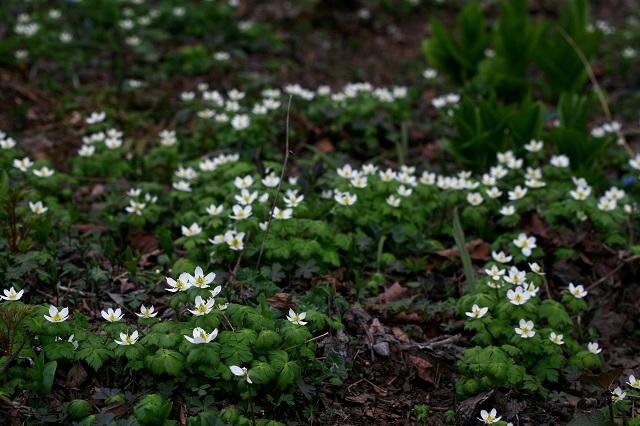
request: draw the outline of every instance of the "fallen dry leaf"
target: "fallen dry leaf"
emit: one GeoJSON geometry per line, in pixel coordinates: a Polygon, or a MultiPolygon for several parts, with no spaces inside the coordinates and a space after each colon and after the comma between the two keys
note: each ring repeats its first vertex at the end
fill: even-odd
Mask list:
{"type": "Polygon", "coordinates": [[[74,225],[74,226],[80,233],[97,232],[102,232],[109,231],[109,228],[107,226],[94,224],[85,224],[79,223],[74,225]]]}
{"type": "Polygon", "coordinates": [[[402,343],[410,343],[410,338],[398,327],[392,327],[392,332],[395,338],[402,343]]]}
{"type": "Polygon", "coordinates": [[[412,365],[416,368],[418,377],[419,377],[426,382],[433,384],[433,376],[431,371],[433,366],[430,362],[423,358],[415,355],[410,355],[409,359],[412,365]]]}
{"type": "Polygon", "coordinates": [[[87,377],[87,373],[85,369],[79,364],[74,364],[67,373],[67,377],[65,386],[68,388],[77,388],[85,381],[87,377]]]}
{"type": "Polygon", "coordinates": [[[404,287],[397,282],[395,282],[392,286],[386,289],[383,293],[378,296],[378,303],[382,304],[392,302],[401,299],[405,296],[408,291],[408,288],[404,287]]]}
{"type": "MultiPolygon", "coordinates": [[[[475,239],[465,244],[465,248],[469,253],[470,257],[475,260],[485,260],[489,259],[490,251],[491,251],[490,246],[488,243],[481,239],[475,239]]],[[[439,255],[443,257],[458,257],[460,253],[458,247],[454,247],[436,252],[439,255]]]]}
{"type": "Polygon", "coordinates": [[[296,308],[297,304],[292,300],[292,296],[287,293],[281,292],[275,294],[267,299],[267,303],[273,307],[280,310],[285,310],[291,308],[296,308]]]}
{"type": "Polygon", "coordinates": [[[321,152],[326,153],[330,153],[335,151],[335,148],[333,144],[329,139],[325,138],[324,138],[315,143],[315,147],[321,152]]]}

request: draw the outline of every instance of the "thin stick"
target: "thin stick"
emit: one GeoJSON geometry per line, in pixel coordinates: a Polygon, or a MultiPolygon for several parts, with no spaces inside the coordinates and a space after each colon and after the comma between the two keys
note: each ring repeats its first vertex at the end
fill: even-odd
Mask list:
{"type": "Polygon", "coordinates": [[[597,286],[601,284],[611,277],[623,267],[628,263],[636,260],[640,259],[640,255],[636,255],[623,260],[622,258],[622,262],[602,277],[590,285],[586,290],[591,290],[597,286]]]}
{"type": "Polygon", "coordinates": [[[290,152],[289,145],[289,133],[290,113],[292,101],[292,95],[289,95],[286,118],[285,141],[285,153],[280,178],[272,204],[270,211],[266,230],[263,236],[256,266],[256,269],[259,269],[266,241],[270,230],[273,217],[273,213],[275,209],[278,197],[287,167],[290,152]]]}
{"type": "MultiPolygon", "coordinates": [[[[573,39],[563,28],[558,26],[558,30],[565,39],[569,45],[573,48],[583,65],[600,103],[602,109],[608,121],[612,121],[612,116],[607,102],[602,89],[598,82],[594,72],[587,58],[573,39]]],[[[617,132],[618,139],[631,157],[634,157],[634,152],[627,143],[623,133],[619,129],[617,132]]]]}

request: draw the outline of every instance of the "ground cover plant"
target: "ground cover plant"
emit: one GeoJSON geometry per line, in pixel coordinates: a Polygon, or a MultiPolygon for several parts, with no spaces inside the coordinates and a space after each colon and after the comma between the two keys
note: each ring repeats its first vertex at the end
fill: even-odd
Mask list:
{"type": "Polygon", "coordinates": [[[638,117],[637,41],[640,36],[640,17],[631,4],[590,4],[587,0],[470,2],[412,1],[258,3],[231,1],[120,0],[51,2],[10,0],[0,4],[0,273],[0,418],[8,424],[149,425],[407,424],[628,425],[639,424],[638,295],[638,117]]]}

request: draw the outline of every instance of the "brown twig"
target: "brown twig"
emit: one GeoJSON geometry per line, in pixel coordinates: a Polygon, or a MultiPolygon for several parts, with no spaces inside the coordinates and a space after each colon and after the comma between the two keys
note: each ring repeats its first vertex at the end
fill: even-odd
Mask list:
{"type": "Polygon", "coordinates": [[[20,352],[23,348],[27,340],[30,336],[28,334],[24,336],[20,346],[11,356],[7,361],[0,369],[0,374],[2,374],[8,369],[10,364],[16,359],[20,352]]]}
{"type": "Polygon", "coordinates": [[[290,95],[288,101],[286,117],[285,142],[285,153],[281,173],[269,214],[267,226],[262,240],[256,265],[256,269],[259,269],[263,254],[265,244],[270,230],[273,217],[273,212],[275,209],[277,201],[285,175],[289,157],[290,150],[289,147],[289,133],[290,113],[292,101],[292,95],[290,95]]]}
{"type": "Polygon", "coordinates": [[[587,289],[589,291],[596,287],[604,282],[612,276],[628,263],[636,260],[640,259],[640,255],[636,255],[623,260],[622,259],[622,263],[621,263],[606,274],[590,285],[587,289]]]}

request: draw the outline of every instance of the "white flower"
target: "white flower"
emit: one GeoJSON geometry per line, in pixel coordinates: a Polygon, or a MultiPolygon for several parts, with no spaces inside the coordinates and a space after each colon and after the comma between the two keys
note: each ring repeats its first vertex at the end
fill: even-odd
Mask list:
{"type": "Polygon", "coordinates": [[[605,196],[604,196],[599,199],[597,206],[598,208],[599,209],[603,211],[611,211],[617,208],[617,201],[609,198],[605,196]]]}
{"type": "Polygon", "coordinates": [[[227,231],[224,235],[223,239],[230,249],[236,251],[241,251],[244,249],[243,240],[245,233],[243,232],[227,231]]]}
{"type": "Polygon", "coordinates": [[[604,195],[608,198],[612,200],[617,201],[621,200],[625,195],[625,191],[621,190],[616,187],[613,187],[606,191],[604,195]]]}
{"type": "Polygon", "coordinates": [[[531,256],[533,249],[537,248],[536,242],[536,238],[532,236],[533,237],[527,237],[527,234],[521,233],[514,241],[513,239],[513,244],[517,247],[521,249],[522,254],[527,257],[531,256]]]}
{"type": "Polygon", "coordinates": [[[183,192],[191,192],[191,183],[187,181],[182,180],[172,183],[172,187],[176,190],[183,192]]]}
{"type": "Polygon", "coordinates": [[[630,375],[628,378],[628,380],[626,383],[630,386],[635,389],[640,389],[640,379],[636,379],[634,375],[630,375]]]}
{"type": "Polygon", "coordinates": [[[400,196],[405,197],[409,197],[412,193],[412,189],[410,188],[405,187],[405,185],[401,185],[397,188],[397,192],[400,196]]]}
{"type": "Polygon", "coordinates": [[[534,179],[529,179],[525,180],[525,184],[527,187],[535,189],[544,187],[546,184],[545,182],[539,179],[533,178],[534,179]]]}
{"type": "Polygon", "coordinates": [[[499,211],[500,214],[504,216],[510,216],[514,215],[516,211],[515,206],[511,205],[505,205],[504,207],[503,205],[499,211]]]}
{"type": "Polygon", "coordinates": [[[34,164],[30,158],[26,157],[22,158],[24,159],[14,159],[13,162],[13,166],[23,172],[27,172],[33,165],[34,164]]]}
{"type": "Polygon", "coordinates": [[[230,55],[228,52],[220,51],[219,52],[215,52],[213,56],[216,61],[227,61],[230,59],[230,55]]]}
{"type": "Polygon", "coordinates": [[[181,231],[183,236],[187,237],[191,237],[199,235],[202,231],[202,229],[199,224],[195,223],[194,223],[189,226],[190,227],[182,226],[181,227],[181,231]]]}
{"type": "Polygon", "coordinates": [[[193,315],[198,316],[202,316],[210,313],[215,303],[214,299],[210,298],[205,301],[201,296],[196,296],[194,304],[195,310],[189,310],[193,315]]]}
{"type": "Polygon", "coordinates": [[[362,173],[365,175],[373,175],[377,172],[378,168],[376,165],[368,163],[369,164],[364,164],[362,167],[362,173]]]}
{"type": "Polygon", "coordinates": [[[244,114],[240,114],[235,116],[234,116],[231,122],[232,127],[236,130],[243,130],[248,128],[250,124],[250,120],[248,115],[244,114]]]}
{"type": "Polygon", "coordinates": [[[30,209],[34,214],[38,215],[42,215],[46,213],[48,209],[49,208],[45,207],[42,201],[38,201],[34,203],[30,202],[28,204],[30,209]]]}
{"type": "Polygon", "coordinates": [[[502,190],[501,192],[496,186],[494,186],[487,190],[485,190],[485,192],[489,198],[495,199],[499,198],[502,194],[502,190]]]}
{"type": "Polygon", "coordinates": [[[484,202],[483,198],[481,194],[477,192],[475,192],[467,194],[467,202],[473,206],[478,206],[484,202]]]}
{"type": "Polygon", "coordinates": [[[526,275],[525,271],[521,271],[517,268],[512,266],[509,270],[509,274],[503,278],[505,279],[504,280],[514,285],[519,285],[524,283],[526,279],[526,275]]]}
{"type": "Polygon", "coordinates": [[[94,155],[95,153],[95,146],[89,145],[82,145],[82,146],[78,152],[78,156],[79,155],[83,157],[90,157],[94,155]]]}
{"type": "Polygon", "coordinates": [[[137,316],[143,318],[152,318],[157,316],[158,312],[156,312],[154,306],[147,307],[146,308],[144,304],[140,306],[140,313],[136,313],[137,316]]]}
{"type": "Polygon", "coordinates": [[[244,189],[250,187],[253,183],[254,181],[252,176],[251,175],[247,175],[243,177],[239,177],[239,176],[234,179],[234,185],[239,189],[244,189]]]}
{"type": "Polygon", "coordinates": [[[336,169],[336,173],[341,177],[347,179],[351,179],[357,176],[358,176],[358,172],[352,168],[351,164],[346,164],[342,167],[336,169]]]}
{"type": "Polygon", "coordinates": [[[553,155],[550,160],[550,164],[554,166],[555,167],[561,168],[565,168],[569,167],[570,162],[568,157],[565,155],[553,155]]]}
{"type": "Polygon", "coordinates": [[[637,154],[634,158],[630,159],[628,163],[629,163],[630,167],[636,170],[640,170],[640,154],[637,154]]]}
{"type": "Polygon", "coordinates": [[[507,297],[512,305],[523,305],[529,300],[530,296],[529,292],[519,285],[515,290],[509,289],[507,293],[507,297]]]}
{"type": "Polygon", "coordinates": [[[487,314],[489,308],[488,307],[484,307],[480,308],[477,304],[474,304],[469,312],[465,312],[465,315],[471,318],[481,318],[487,314]]]}
{"type": "Polygon", "coordinates": [[[357,195],[351,194],[348,192],[336,192],[334,196],[335,201],[339,204],[345,206],[350,206],[354,204],[357,200],[357,195]]]}
{"type": "Polygon", "coordinates": [[[192,286],[200,288],[208,288],[210,283],[211,283],[215,280],[216,274],[212,272],[205,276],[203,270],[199,265],[195,269],[194,275],[192,276],[188,274],[188,279],[192,286]]]}
{"type": "Polygon", "coordinates": [[[514,170],[521,169],[523,164],[523,159],[511,158],[507,161],[507,167],[514,170]]]}
{"type": "Polygon", "coordinates": [[[195,99],[195,93],[191,91],[186,91],[188,92],[182,92],[180,96],[181,100],[186,102],[195,99]]]}
{"type": "Polygon", "coordinates": [[[123,316],[122,312],[120,308],[116,308],[115,312],[112,308],[110,308],[106,311],[101,311],[101,315],[106,321],[111,322],[116,322],[122,320],[123,316]]]}
{"type": "Polygon", "coordinates": [[[495,408],[493,408],[489,413],[485,410],[481,410],[480,417],[478,419],[482,421],[482,422],[486,424],[491,424],[496,423],[501,420],[501,416],[497,416],[497,412],[495,408]]]}
{"type": "Polygon", "coordinates": [[[128,346],[133,345],[137,342],[139,335],[137,329],[130,334],[121,332],[119,335],[120,339],[121,340],[115,340],[115,343],[121,346],[128,346]]]}
{"type": "Polygon", "coordinates": [[[534,273],[540,276],[544,276],[545,274],[542,270],[541,266],[536,262],[532,262],[534,263],[529,263],[530,270],[534,273]]]}
{"type": "Polygon", "coordinates": [[[430,80],[436,78],[438,73],[437,74],[437,70],[430,68],[428,68],[424,70],[422,74],[423,78],[430,80]]]}
{"type": "Polygon", "coordinates": [[[213,204],[211,204],[206,208],[206,212],[210,215],[212,216],[216,216],[220,214],[224,209],[223,205],[221,204],[217,206],[213,204]]]}
{"type": "Polygon", "coordinates": [[[306,316],[306,312],[303,312],[299,314],[296,314],[291,308],[287,317],[287,320],[297,325],[306,325],[307,323],[306,321],[302,321],[304,320],[306,316]]]}
{"type": "Polygon", "coordinates": [[[16,143],[14,139],[9,137],[7,138],[0,137],[0,148],[7,150],[15,147],[16,143]]]}
{"type": "Polygon", "coordinates": [[[532,152],[538,152],[542,150],[543,146],[544,145],[542,141],[532,140],[530,142],[524,145],[524,147],[527,151],[532,152]]]}
{"type": "Polygon", "coordinates": [[[38,177],[49,177],[53,175],[55,171],[45,166],[41,168],[33,170],[33,174],[38,177]]]}
{"type": "Polygon", "coordinates": [[[515,201],[523,198],[527,193],[528,189],[527,188],[523,188],[519,185],[515,187],[513,191],[508,191],[508,197],[510,201],[515,201]]]}
{"type": "Polygon", "coordinates": [[[515,327],[515,332],[523,338],[529,338],[534,336],[535,334],[534,325],[533,321],[527,321],[523,319],[522,318],[519,322],[519,327],[515,327]]]}
{"type": "Polygon", "coordinates": [[[503,251],[498,252],[492,251],[492,256],[493,260],[499,263],[504,263],[502,264],[508,263],[512,260],[512,256],[510,256],[506,255],[503,251]]]}
{"type": "Polygon", "coordinates": [[[556,334],[555,332],[551,332],[549,336],[549,340],[553,343],[559,345],[563,345],[564,343],[562,334],[556,334]]]}
{"type": "Polygon", "coordinates": [[[528,167],[526,169],[525,178],[528,179],[541,179],[542,177],[542,172],[540,168],[536,168],[528,167]]]}
{"type": "Polygon", "coordinates": [[[570,283],[568,287],[568,290],[570,294],[571,294],[578,299],[581,299],[585,297],[588,293],[584,288],[582,285],[577,285],[577,286],[572,283],[570,283]]]}
{"type": "Polygon", "coordinates": [[[602,350],[597,342],[589,342],[587,345],[588,351],[596,355],[601,353],[603,351],[602,350]]]}
{"type": "Polygon", "coordinates": [[[209,242],[214,245],[219,245],[225,242],[225,238],[224,234],[217,234],[219,235],[215,235],[213,239],[208,239],[209,242]]]}
{"type": "Polygon", "coordinates": [[[210,290],[211,297],[214,298],[222,291],[222,287],[223,286],[219,285],[212,290],[210,290]]]}
{"type": "Polygon", "coordinates": [[[177,143],[176,131],[172,130],[164,130],[159,133],[160,140],[160,144],[163,146],[172,146],[177,143]]]}
{"type": "Polygon", "coordinates": [[[304,199],[304,195],[301,195],[297,196],[294,194],[289,194],[284,197],[284,200],[287,207],[294,208],[300,205],[300,204],[304,199]]]}
{"type": "Polygon", "coordinates": [[[592,190],[590,186],[579,186],[574,190],[570,191],[570,194],[573,199],[580,201],[582,201],[588,198],[591,193],[592,190]]]}
{"type": "Polygon", "coordinates": [[[611,399],[613,403],[618,402],[624,400],[627,394],[627,393],[622,391],[621,387],[616,387],[612,392],[611,399]]]}
{"type": "Polygon", "coordinates": [[[505,270],[499,268],[495,265],[491,265],[493,266],[489,269],[485,269],[485,273],[490,276],[493,280],[500,280],[503,275],[505,274],[505,270]]]}
{"type": "Polygon", "coordinates": [[[111,150],[119,148],[122,144],[122,140],[121,139],[113,138],[107,138],[105,141],[105,146],[111,150]]]}
{"type": "Polygon", "coordinates": [[[23,289],[18,292],[15,291],[14,287],[9,288],[11,289],[4,289],[3,291],[4,295],[0,295],[0,298],[7,301],[16,301],[21,299],[24,293],[24,289],[23,289]]]}
{"type": "Polygon", "coordinates": [[[498,166],[491,167],[490,170],[490,175],[492,176],[496,179],[500,179],[504,177],[508,174],[508,170],[506,168],[501,165],[496,165],[498,166]]]}
{"type": "Polygon", "coordinates": [[[129,200],[129,206],[125,207],[126,212],[140,216],[141,216],[144,209],[146,205],[145,203],[138,202],[134,200],[129,200]]]}
{"type": "Polygon", "coordinates": [[[99,112],[92,112],[85,120],[86,123],[91,125],[92,124],[96,124],[101,122],[105,120],[107,114],[103,111],[99,112]]]}
{"type": "Polygon", "coordinates": [[[185,168],[181,166],[179,166],[175,173],[175,174],[178,178],[183,179],[188,181],[197,178],[198,174],[192,167],[189,167],[185,168]]]}
{"type": "Polygon", "coordinates": [[[269,173],[269,174],[265,176],[262,180],[263,185],[270,188],[274,188],[277,187],[280,182],[280,178],[273,173],[269,173]]]}
{"type": "Polygon", "coordinates": [[[250,205],[243,206],[239,205],[234,205],[232,208],[233,213],[229,216],[231,219],[238,220],[243,220],[249,218],[252,214],[252,206],[250,205]]]}
{"type": "Polygon", "coordinates": [[[192,337],[185,335],[184,336],[186,340],[193,344],[205,344],[210,342],[216,338],[218,334],[218,328],[214,329],[211,333],[207,333],[203,328],[197,327],[192,330],[192,337]]]}
{"type": "Polygon", "coordinates": [[[516,159],[512,151],[508,150],[509,151],[502,152],[498,152],[497,155],[497,159],[499,163],[503,164],[507,163],[511,160],[512,160],[516,159]]]}
{"type": "Polygon", "coordinates": [[[386,203],[391,206],[396,208],[400,206],[401,200],[400,198],[392,194],[393,195],[389,195],[386,199],[386,203]]]}
{"type": "Polygon", "coordinates": [[[350,184],[354,187],[359,189],[366,188],[368,184],[368,182],[367,177],[363,175],[359,175],[350,180],[350,184]]]}
{"type": "Polygon", "coordinates": [[[430,186],[430,185],[434,185],[436,181],[436,174],[431,172],[424,171],[421,176],[420,178],[420,182],[425,185],[430,186]]]}
{"type": "Polygon", "coordinates": [[[290,219],[292,216],[292,209],[289,208],[285,209],[280,209],[276,206],[274,206],[273,215],[272,213],[273,218],[277,219],[282,220],[290,219]]]}
{"type": "Polygon", "coordinates": [[[231,372],[236,376],[243,377],[244,377],[247,383],[251,384],[253,383],[249,376],[247,367],[241,367],[234,365],[233,365],[229,367],[231,372]]]}
{"type": "Polygon", "coordinates": [[[47,321],[56,323],[59,322],[63,322],[67,320],[69,315],[69,309],[65,307],[59,310],[56,306],[51,305],[48,311],[49,315],[44,315],[44,317],[47,321]]]}
{"type": "Polygon", "coordinates": [[[239,204],[242,205],[249,205],[253,203],[257,198],[258,197],[258,193],[259,192],[255,191],[251,193],[246,189],[242,189],[240,194],[235,195],[234,197],[239,204]]]}
{"type": "Polygon", "coordinates": [[[169,287],[164,289],[170,292],[187,291],[191,286],[190,275],[185,272],[182,272],[176,281],[170,277],[165,277],[167,283],[169,287]]]}

